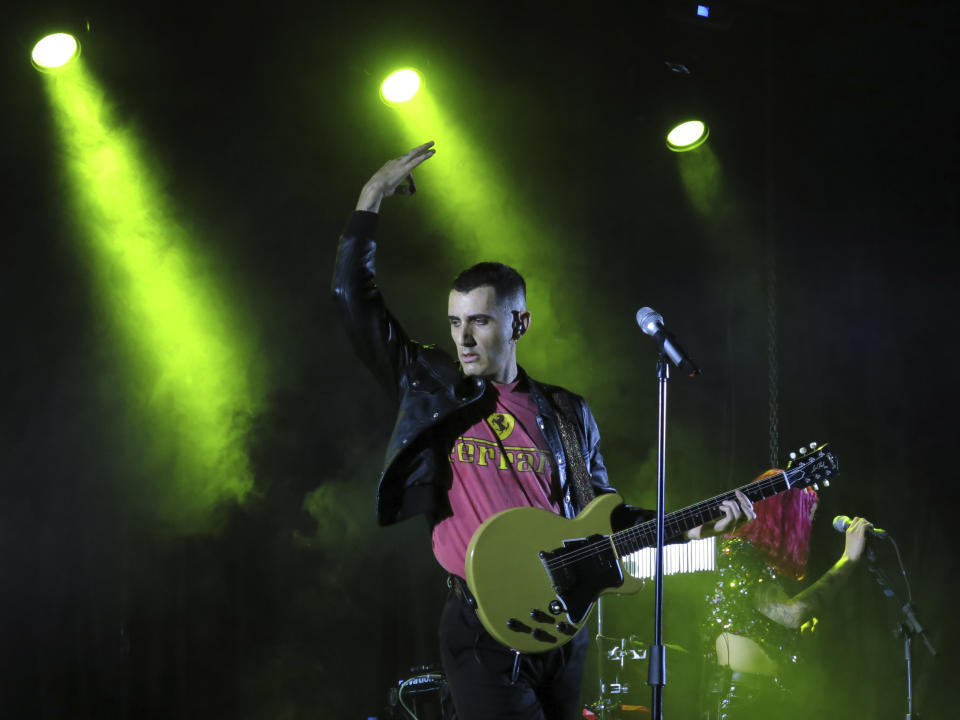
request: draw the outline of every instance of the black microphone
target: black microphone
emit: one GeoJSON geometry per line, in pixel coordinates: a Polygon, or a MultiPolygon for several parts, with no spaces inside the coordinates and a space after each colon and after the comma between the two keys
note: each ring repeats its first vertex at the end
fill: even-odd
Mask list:
{"type": "Polygon", "coordinates": [[[662,350],[677,367],[692,377],[700,374],[700,369],[696,366],[670,333],[665,330],[662,316],[649,307],[643,307],[637,311],[636,318],[638,324],[644,333],[654,338],[662,350]]]}
{"type": "MultiPolygon", "coordinates": [[[[853,522],[851,518],[845,515],[837,515],[833,521],[833,528],[839,532],[845,533],[852,523],[853,522]]],[[[878,538],[887,539],[888,535],[887,531],[875,527],[871,527],[866,531],[878,538]]]]}

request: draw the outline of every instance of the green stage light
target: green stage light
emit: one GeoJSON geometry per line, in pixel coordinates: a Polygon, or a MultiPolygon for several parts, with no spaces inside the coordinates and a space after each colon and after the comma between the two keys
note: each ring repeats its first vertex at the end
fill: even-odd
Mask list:
{"type": "Polygon", "coordinates": [[[710,131],[704,122],[697,120],[690,120],[677,125],[668,133],[666,141],[667,147],[674,152],[686,152],[701,146],[706,140],[710,131]]]}
{"type": "Polygon", "coordinates": [[[34,66],[42,70],[53,70],[64,66],[79,54],[80,47],[78,41],[72,35],[65,33],[56,33],[47,36],[40,40],[34,47],[31,56],[34,66]]]}
{"type": "Polygon", "coordinates": [[[381,86],[381,95],[387,101],[393,103],[402,103],[411,100],[417,93],[421,84],[421,78],[415,70],[409,69],[403,69],[393,73],[385,79],[381,86]]]}

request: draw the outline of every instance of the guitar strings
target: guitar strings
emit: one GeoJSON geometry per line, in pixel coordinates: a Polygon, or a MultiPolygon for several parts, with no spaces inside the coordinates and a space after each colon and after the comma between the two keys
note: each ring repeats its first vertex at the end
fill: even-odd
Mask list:
{"type": "MultiPolygon", "coordinates": [[[[609,549],[611,542],[618,558],[637,550],[655,544],[656,536],[656,520],[649,520],[592,541],[556,559],[548,560],[544,565],[552,572],[609,549]],[[620,549],[636,544],[635,549],[625,552],[620,549]],[[621,542],[625,538],[629,543],[621,542]]],[[[813,460],[832,456],[822,452],[816,456],[811,457],[803,464],[759,481],[753,482],[738,489],[754,501],[760,500],[799,485],[798,480],[791,481],[791,475],[795,475],[806,469],[813,460]],[[780,484],[786,484],[781,490],[775,489],[780,484]]],[[[729,491],[707,500],[671,513],[664,518],[665,537],[669,528],[675,535],[684,523],[682,521],[697,518],[701,524],[718,516],[706,511],[715,511],[720,501],[735,498],[735,491],[729,491]]]]}
{"type": "MultiPolygon", "coordinates": [[[[636,544],[635,550],[655,544],[656,521],[652,519],[588,543],[556,559],[547,561],[545,565],[550,572],[577,562],[590,555],[595,555],[609,548],[612,539],[614,549],[620,558],[632,551],[620,552],[625,543],[617,542],[624,537],[636,544]]],[[[804,479],[803,472],[815,461],[826,457],[832,466],[836,466],[835,457],[821,447],[816,455],[808,456],[802,464],[762,480],[750,483],[738,489],[753,500],[763,499],[793,487],[799,487],[804,479]],[[786,485],[780,490],[774,489],[782,482],[786,485]],[[767,490],[774,490],[767,495],[767,490]],[[791,477],[800,474],[799,478],[791,477]]],[[[702,524],[704,512],[722,500],[735,497],[734,492],[731,491],[669,514],[664,521],[665,531],[668,527],[676,532],[681,526],[680,519],[688,520],[696,516],[702,524]]],[[[811,481],[807,479],[801,486],[806,487],[811,481]]],[[[711,520],[718,516],[710,514],[706,517],[711,520]]]]}
{"type": "MultiPolygon", "coordinates": [[[[622,556],[620,549],[623,545],[619,540],[626,538],[638,543],[637,550],[645,546],[641,538],[645,539],[652,534],[655,540],[656,520],[649,520],[590,542],[553,560],[547,561],[546,566],[551,570],[561,569],[599,551],[608,549],[612,539],[614,549],[622,556]]],[[[712,505],[718,505],[721,500],[735,497],[734,492],[726,492],[705,501],[671,513],[664,520],[665,531],[669,529],[675,531],[679,530],[681,518],[688,519],[700,515],[712,505]]],[[[782,473],[739,489],[749,495],[755,493],[747,491],[772,489],[779,480],[785,479],[786,473],[782,473]]],[[[707,519],[713,519],[712,515],[707,519]]]]}

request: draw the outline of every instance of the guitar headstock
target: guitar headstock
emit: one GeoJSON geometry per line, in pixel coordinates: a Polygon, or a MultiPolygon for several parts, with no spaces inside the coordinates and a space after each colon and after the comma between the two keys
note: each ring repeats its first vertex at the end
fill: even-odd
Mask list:
{"type": "Polygon", "coordinates": [[[812,442],[808,445],[800,447],[797,452],[791,452],[785,475],[790,487],[795,488],[812,487],[818,491],[821,485],[828,488],[831,479],[839,472],[837,457],[827,449],[827,444],[819,444],[812,442]]]}

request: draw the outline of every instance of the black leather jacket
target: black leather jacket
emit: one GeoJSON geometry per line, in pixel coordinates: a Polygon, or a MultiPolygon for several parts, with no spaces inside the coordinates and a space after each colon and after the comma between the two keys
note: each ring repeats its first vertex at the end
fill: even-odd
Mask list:
{"type": "MultiPolygon", "coordinates": [[[[448,458],[454,439],[470,425],[463,425],[466,410],[479,402],[486,392],[486,383],[482,378],[463,376],[455,359],[443,350],[411,341],[385,303],[375,283],[375,242],[373,238],[379,215],[360,211],[354,213],[340,239],[331,291],[356,352],[388,392],[400,403],[381,473],[377,499],[377,514],[380,525],[388,525],[417,514],[425,514],[432,523],[443,517],[451,475],[448,458]]],[[[558,468],[565,516],[572,517],[581,510],[568,481],[567,464],[556,421],[556,411],[548,397],[560,389],[534,382],[521,371],[539,410],[537,421],[558,468]]],[[[579,432],[587,468],[595,493],[612,492],[599,448],[600,435],[590,409],[582,397],[567,392],[577,413],[571,420],[579,432]]]]}

